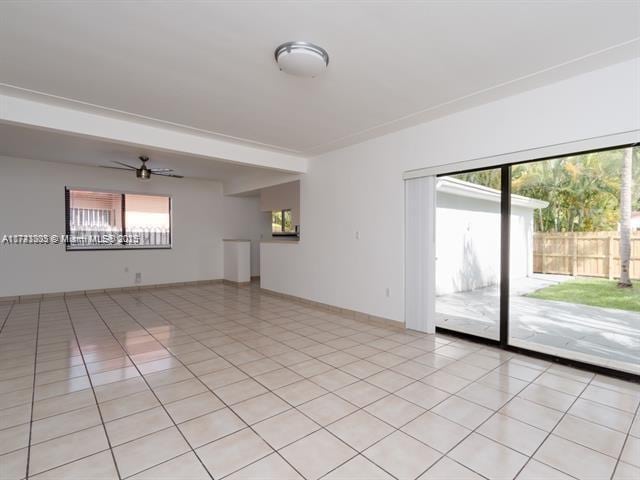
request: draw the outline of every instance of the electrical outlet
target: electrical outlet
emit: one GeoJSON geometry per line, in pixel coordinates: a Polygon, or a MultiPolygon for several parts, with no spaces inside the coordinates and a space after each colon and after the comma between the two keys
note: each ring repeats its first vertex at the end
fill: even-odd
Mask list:
{"type": "Polygon", "coordinates": [[[355,239],[358,240],[360,239],[360,233],[361,232],[357,231],[355,233],[355,239]]]}
{"type": "Polygon", "coordinates": [[[136,284],[140,284],[141,282],[141,272],[136,272],[135,275],[135,282],[136,284]]]}
{"type": "Polygon", "coordinates": [[[129,267],[125,267],[124,270],[125,273],[128,273],[129,271],[129,267]]]}
{"type": "Polygon", "coordinates": [[[390,297],[390,288],[387,287],[385,290],[386,297],[390,297]]]}

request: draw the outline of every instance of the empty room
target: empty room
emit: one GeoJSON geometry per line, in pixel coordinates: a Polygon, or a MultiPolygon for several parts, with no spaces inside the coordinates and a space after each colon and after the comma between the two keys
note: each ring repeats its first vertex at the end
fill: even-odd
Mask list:
{"type": "Polygon", "coordinates": [[[640,0],[413,0],[355,1],[4,0],[0,2],[0,480],[515,480],[640,480],[640,0]]]}

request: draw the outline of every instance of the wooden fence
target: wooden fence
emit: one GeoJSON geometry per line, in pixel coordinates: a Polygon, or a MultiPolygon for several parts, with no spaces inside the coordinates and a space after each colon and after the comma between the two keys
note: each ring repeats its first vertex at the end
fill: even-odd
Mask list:
{"type": "MultiPolygon", "coordinates": [[[[618,232],[553,233],[538,233],[534,233],[533,246],[533,269],[535,273],[566,274],[576,276],[604,277],[610,279],[618,278],[620,274],[620,267],[619,248],[620,238],[618,232]]],[[[631,254],[630,277],[636,279],[640,279],[640,234],[633,233],[631,243],[631,254]]]]}

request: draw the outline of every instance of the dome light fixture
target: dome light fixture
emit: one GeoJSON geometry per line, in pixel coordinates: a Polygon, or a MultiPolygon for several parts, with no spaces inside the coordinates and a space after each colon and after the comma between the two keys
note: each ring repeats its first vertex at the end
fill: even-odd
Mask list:
{"type": "Polygon", "coordinates": [[[313,78],[320,74],[327,68],[329,61],[329,55],[324,49],[311,43],[298,41],[294,42],[287,42],[276,48],[274,55],[277,63],[281,71],[297,76],[313,78]]]}

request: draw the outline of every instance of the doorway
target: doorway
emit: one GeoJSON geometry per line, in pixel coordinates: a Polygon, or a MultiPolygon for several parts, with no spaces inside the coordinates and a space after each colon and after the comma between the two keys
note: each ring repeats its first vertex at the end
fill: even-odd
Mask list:
{"type": "Polygon", "coordinates": [[[549,357],[574,364],[614,371],[637,378],[640,372],[640,150],[632,145],[505,165],[495,168],[439,174],[432,179],[434,186],[433,244],[424,247],[434,253],[433,283],[424,286],[426,298],[432,296],[433,305],[426,306],[425,311],[433,311],[436,330],[483,340],[506,348],[549,357]]]}

